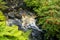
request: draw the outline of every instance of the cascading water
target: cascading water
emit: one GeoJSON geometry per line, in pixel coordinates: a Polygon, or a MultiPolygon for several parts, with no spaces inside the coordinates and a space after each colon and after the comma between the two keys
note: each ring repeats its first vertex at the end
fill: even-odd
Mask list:
{"type": "Polygon", "coordinates": [[[36,21],[34,17],[35,16],[31,16],[34,14],[30,12],[25,10],[19,10],[20,7],[23,7],[23,1],[21,0],[5,0],[8,4],[7,5],[9,6],[8,13],[5,13],[6,16],[8,16],[8,20],[7,18],[6,23],[8,26],[17,25],[18,26],[18,30],[22,30],[26,32],[27,31],[31,29],[32,29],[32,31],[29,38],[31,39],[29,40],[42,40],[41,33],[43,31],[36,26],[36,21]],[[22,15],[25,13],[26,15],[22,15]],[[16,10],[16,8],[17,8],[17,9],[16,10]],[[27,15],[27,14],[28,14],[29,15],[27,15]]]}
{"type": "Polygon", "coordinates": [[[23,17],[21,19],[19,19],[15,17],[14,12],[13,15],[11,14],[12,12],[10,12],[10,14],[7,15],[10,16],[11,18],[10,18],[6,22],[8,26],[17,25],[19,30],[22,30],[25,31],[25,32],[29,30],[32,29],[32,32],[31,31],[30,40],[42,40],[40,39],[41,37],[39,37],[40,36],[40,34],[43,31],[36,26],[36,21],[34,16],[29,16],[29,15],[27,15],[28,11],[26,12],[24,10],[20,10],[20,13],[18,14],[23,17]],[[25,15],[22,14],[26,13],[25,15]],[[14,16],[14,17],[13,16],[14,16]],[[13,19],[12,19],[13,18],[13,19]]]}

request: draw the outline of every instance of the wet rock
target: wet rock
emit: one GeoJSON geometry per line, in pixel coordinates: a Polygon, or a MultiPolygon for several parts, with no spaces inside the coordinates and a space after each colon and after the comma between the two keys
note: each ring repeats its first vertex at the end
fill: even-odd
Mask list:
{"type": "Polygon", "coordinates": [[[9,26],[16,25],[20,27],[23,26],[21,24],[21,20],[17,19],[8,19],[7,21],[6,19],[6,24],[9,26]]]}
{"type": "Polygon", "coordinates": [[[9,6],[11,8],[19,7],[23,5],[23,0],[4,0],[7,2],[7,6],[9,6]]]}

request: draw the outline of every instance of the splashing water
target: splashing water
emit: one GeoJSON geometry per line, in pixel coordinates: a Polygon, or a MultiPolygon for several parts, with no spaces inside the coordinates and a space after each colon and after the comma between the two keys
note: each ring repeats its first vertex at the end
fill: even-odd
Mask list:
{"type": "MultiPolygon", "coordinates": [[[[6,22],[8,26],[17,25],[19,30],[28,31],[29,29],[32,29],[32,32],[31,34],[33,38],[33,40],[39,40],[36,38],[37,37],[39,36],[39,32],[42,32],[43,31],[36,26],[36,21],[34,16],[30,16],[23,13],[21,12],[21,14],[20,14],[22,17],[21,19],[15,18],[14,19],[8,19],[6,22]],[[22,14],[22,15],[21,14],[22,14]]],[[[32,38],[30,40],[32,40],[32,38]]]]}
{"type": "Polygon", "coordinates": [[[29,29],[29,28],[37,30],[42,32],[43,31],[39,29],[36,25],[36,20],[32,17],[30,17],[26,16],[22,18],[23,23],[22,24],[23,27],[25,27],[25,29],[29,29]]]}

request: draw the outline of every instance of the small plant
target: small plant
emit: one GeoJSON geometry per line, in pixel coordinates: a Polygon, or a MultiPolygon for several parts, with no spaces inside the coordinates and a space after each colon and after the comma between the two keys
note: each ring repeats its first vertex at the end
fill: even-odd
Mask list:
{"type": "Polygon", "coordinates": [[[9,7],[6,6],[7,3],[2,0],[0,0],[0,10],[4,10],[9,7]]]}

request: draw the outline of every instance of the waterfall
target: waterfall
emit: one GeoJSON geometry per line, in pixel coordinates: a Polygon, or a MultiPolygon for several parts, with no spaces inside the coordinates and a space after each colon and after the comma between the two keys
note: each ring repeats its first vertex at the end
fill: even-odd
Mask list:
{"type": "Polygon", "coordinates": [[[27,31],[31,29],[32,29],[32,32],[30,36],[33,36],[31,37],[33,38],[30,37],[30,40],[40,40],[39,37],[39,36],[42,31],[41,29],[38,29],[40,28],[36,25],[36,21],[35,16],[28,14],[28,11],[30,13],[28,10],[27,12],[23,10],[19,10],[21,11],[17,14],[21,16],[21,19],[16,18],[15,16],[16,16],[14,12],[12,16],[12,12],[9,13],[8,16],[12,17],[7,19],[9,20],[6,21],[6,23],[8,26],[17,25],[19,30],[22,30],[26,32],[27,31]],[[13,16],[14,16],[14,17],[13,18],[13,16]]]}

